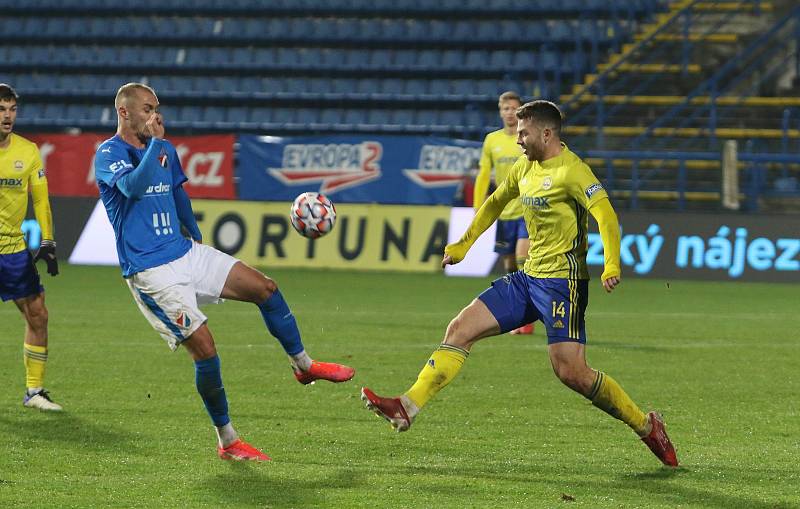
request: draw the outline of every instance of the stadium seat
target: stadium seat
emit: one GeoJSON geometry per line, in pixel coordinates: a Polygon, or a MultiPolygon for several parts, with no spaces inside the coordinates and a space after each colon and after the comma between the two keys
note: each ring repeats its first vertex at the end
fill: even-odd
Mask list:
{"type": "Polygon", "coordinates": [[[378,109],[377,108],[369,110],[367,117],[367,124],[382,127],[386,125],[390,124],[390,118],[389,111],[382,109],[378,109]]]}
{"type": "Polygon", "coordinates": [[[449,80],[443,79],[434,79],[429,81],[428,93],[433,96],[442,97],[451,94],[451,84],[449,80]]]}
{"type": "Polygon", "coordinates": [[[391,123],[397,125],[406,126],[410,126],[414,124],[414,112],[411,110],[395,110],[391,116],[391,123]]]}
{"type": "Polygon", "coordinates": [[[427,83],[426,81],[418,79],[410,79],[405,81],[405,87],[404,91],[406,95],[414,96],[416,97],[428,94],[429,93],[427,83]]]}

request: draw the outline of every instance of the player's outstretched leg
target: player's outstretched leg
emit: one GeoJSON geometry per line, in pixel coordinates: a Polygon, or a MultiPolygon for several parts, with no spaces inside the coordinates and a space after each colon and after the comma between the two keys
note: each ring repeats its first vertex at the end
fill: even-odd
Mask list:
{"type": "Polygon", "coordinates": [[[254,447],[241,440],[232,425],[228,412],[228,405],[224,387],[222,383],[219,357],[215,355],[211,358],[195,361],[196,379],[196,387],[213,422],[218,438],[218,455],[221,459],[232,460],[269,461],[269,457],[254,447]]]}
{"type": "Polygon", "coordinates": [[[640,438],[656,456],[661,460],[663,464],[672,467],[678,467],[678,462],[675,450],[666,432],[663,419],[659,413],[652,411],[647,414],[650,430],[647,435],[640,438]]]}
{"type": "Polygon", "coordinates": [[[407,392],[398,397],[390,398],[380,397],[368,388],[362,388],[361,399],[366,403],[366,407],[390,422],[395,430],[400,432],[408,430],[415,417],[421,409],[431,398],[452,381],[459,372],[469,354],[466,350],[447,344],[442,344],[430,357],[419,374],[417,380],[407,392]]]}
{"type": "Polygon", "coordinates": [[[264,320],[270,333],[277,338],[283,347],[290,359],[296,379],[303,384],[309,384],[317,380],[327,380],[335,383],[348,381],[353,377],[355,372],[353,368],[341,364],[313,361],[306,352],[304,348],[295,318],[278,288],[274,286],[271,295],[258,306],[264,320]]]}

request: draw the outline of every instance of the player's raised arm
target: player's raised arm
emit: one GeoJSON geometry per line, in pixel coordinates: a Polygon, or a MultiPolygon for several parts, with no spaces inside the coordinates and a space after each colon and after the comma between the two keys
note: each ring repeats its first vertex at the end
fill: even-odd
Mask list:
{"type": "Polygon", "coordinates": [[[511,186],[508,179],[500,185],[494,193],[485,201],[476,214],[471,223],[458,242],[446,246],[442,263],[442,267],[451,264],[456,264],[463,260],[468,251],[480,235],[494,223],[501,213],[508,202],[520,194],[515,180],[511,186]]]}

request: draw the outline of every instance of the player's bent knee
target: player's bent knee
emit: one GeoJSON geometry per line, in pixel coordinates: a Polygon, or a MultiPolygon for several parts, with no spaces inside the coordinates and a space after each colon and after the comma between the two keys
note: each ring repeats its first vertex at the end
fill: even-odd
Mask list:
{"type": "Polygon", "coordinates": [[[273,280],[266,276],[262,276],[258,289],[257,294],[254,300],[257,305],[265,301],[273,295],[278,289],[277,283],[273,280]]]}
{"type": "Polygon", "coordinates": [[[444,343],[469,350],[477,339],[468,334],[463,325],[463,319],[459,316],[450,321],[445,334],[444,343]]]}
{"type": "Polygon", "coordinates": [[[553,368],[556,375],[562,382],[563,384],[580,393],[584,394],[588,392],[590,383],[587,385],[587,379],[583,370],[574,368],[573,366],[563,365],[558,366],[554,365],[553,368]]]}
{"type": "Polygon", "coordinates": [[[210,332],[206,325],[203,325],[193,333],[184,341],[181,343],[190,355],[194,361],[204,360],[213,357],[217,354],[215,344],[210,332]]]}

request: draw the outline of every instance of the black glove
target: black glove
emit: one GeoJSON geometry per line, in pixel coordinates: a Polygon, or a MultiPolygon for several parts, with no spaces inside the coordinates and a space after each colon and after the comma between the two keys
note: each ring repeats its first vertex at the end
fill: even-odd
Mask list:
{"type": "Polygon", "coordinates": [[[33,259],[34,263],[41,259],[43,259],[47,265],[47,271],[51,276],[55,276],[59,274],[58,264],[55,251],[56,245],[55,241],[49,240],[42,240],[39,249],[37,250],[33,259]]]}

